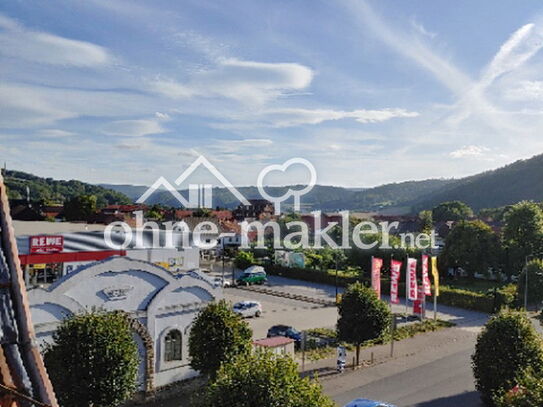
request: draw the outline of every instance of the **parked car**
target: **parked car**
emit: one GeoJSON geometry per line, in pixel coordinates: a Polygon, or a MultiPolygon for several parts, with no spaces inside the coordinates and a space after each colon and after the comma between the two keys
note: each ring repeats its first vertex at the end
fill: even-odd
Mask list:
{"type": "Polygon", "coordinates": [[[231,285],[230,281],[222,278],[223,277],[215,277],[213,280],[215,286],[220,287],[227,288],[225,287],[230,287],[231,285]]]}
{"type": "Polygon", "coordinates": [[[262,313],[262,307],[260,303],[256,301],[243,301],[237,303],[233,305],[233,311],[240,315],[244,318],[251,317],[260,317],[262,313]]]}
{"type": "Polygon", "coordinates": [[[241,285],[262,284],[267,283],[267,275],[263,267],[259,266],[251,266],[245,270],[241,276],[237,280],[237,284],[241,285]]]}
{"type": "Polygon", "coordinates": [[[301,346],[302,334],[294,328],[290,326],[282,325],[275,325],[270,328],[267,333],[267,337],[270,338],[270,337],[283,336],[289,338],[294,339],[296,346],[301,346]]]}
{"type": "Polygon", "coordinates": [[[373,400],[359,398],[352,401],[345,405],[344,407],[398,407],[396,406],[391,404],[373,400]]]}

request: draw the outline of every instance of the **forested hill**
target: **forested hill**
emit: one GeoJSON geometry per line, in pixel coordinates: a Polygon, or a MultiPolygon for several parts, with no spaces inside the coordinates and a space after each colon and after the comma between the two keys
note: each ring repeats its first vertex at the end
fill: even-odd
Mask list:
{"type": "Polygon", "coordinates": [[[494,208],[516,203],[523,200],[543,201],[543,155],[539,155],[526,160],[521,160],[501,168],[458,180],[411,203],[415,210],[431,208],[439,203],[454,200],[458,200],[464,202],[476,210],[484,208],[494,208]]]}
{"type": "Polygon", "coordinates": [[[31,200],[43,200],[48,203],[54,203],[61,204],[65,201],[75,196],[84,195],[93,195],[97,197],[97,205],[102,206],[109,204],[130,203],[131,199],[119,192],[99,186],[75,180],[54,180],[51,178],[42,178],[34,175],[19,171],[7,170],[3,177],[8,191],[8,195],[10,199],[21,199],[26,198],[28,186],[31,200]]]}
{"type": "MultiPolygon", "coordinates": [[[[308,193],[301,198],[304,211],[315,210],[331,211],[340,210],[347,210],[376,211],[388,208],[401,208],[405,202],[410,202],[453,181],[450,180],[426,180],[424,181],[412,181],[385,185],[373,188],[363,189],[353,189],[334,186],[317,185],[308,193]]],[[[216,187],[213,191],[213,205],[232,209],[240,203],[226,188],[216,187]]],[[[128,195],[131,199],[136,200],[146,191],[147,187],[143,186],[103,184],[102,186],[116,190],[128,195]]],[[[150,196],[147,202],[151,204],[157,203],[169,206],[178,206],[177,200],[167,191],[159,190],[150,196]]],[[[286,193],[287,189],[302,189],[302,186],[267,187],[266,191],[272,196],[281,196],[286,193]]],[[[259,190],[255,187],[239,187],[237,188],[247,199],[260,198],[259,190]]],[[[292,199],[286,201],[283,206],[287,210],[292,203],[292,199]]],[[[187,190],[179,191],[183,196],[187,197],[187,190]]],[[[408,212],[411,207],[407,207],[408,212]]]]}
{"type": "MultiPolygon", "coordinates": [[[[317,185],[307,194],[303,196],[302,201],[304,211],[314,210],[333,211],[338,210],[383,211],[388,210],[392,213],[413,212],[431,208],[442,202],[460,200],[477,210],[484,208],[494,208],[516,203],[522,200],[543,201],[543,154],[530,159],[519,161],[499,169],[456,180],[446,180],[440,179],[394,183],[366,189],[354,189],[332,186],[317,185]]],[[[61,181],[40,177],[17,171],[7,171],[6,184],[11,198],[25,198],[27,185],[33,200],[43,199],[60,203],[76,195],[92,194],[97,196],[99,204],[126,203],[134,201],[146,191],[146,186],[103,184],[99,186],[73,180],[61,181]]],[[[213,188],[213,205],[233,209],[240,202],[225,188],[213,188]]],[[[160,190],[151,195],[147,203],[178,207],[179,203],[171,195],[168,191],[160,190]]],[[[238,187],[239,191],[248,199],[261,197],[256,187],[238,187]]],[[[300,186],[266,188],[271,196],[282,196],[289,188],[301,190],[300,186]]],[[[293,202],[286,201],[283,206],[286,211],[293,202]]],[[[182,195],[187,196],[187,191],[180,191],[182,195]]]]}

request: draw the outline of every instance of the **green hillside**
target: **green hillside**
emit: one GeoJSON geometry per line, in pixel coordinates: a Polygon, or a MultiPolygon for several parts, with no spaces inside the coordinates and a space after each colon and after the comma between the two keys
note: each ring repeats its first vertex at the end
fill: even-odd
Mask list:
{"type": "MultiPolygon", "coordinates": [[[[377,211],[386,208],[402,206],[404,202],[409,202],[453,182],[449,180],[426,180],[424,181],[412,181],[385,185],[374,188],[364,189],[352,189],[334,186],[317,185],[307,194],[303,196],[302,203],[304,210],[321,210],[325,211],[346,210],[377,211]]],[[[213,191],[213,202],[216,207],[235,208],[239,203],[238,199],[225,188],[215,187],[213,191]]],[[[103,184],[101,185],[124,193],[134,200],[138,199],[145,191],[147,187],[141,186],[103,184]]],[[[178,203],[167,190],[158,190],[146,201],[150,204],[162,204],[168,206],[178,206],[178,203]]],[[[302,190],[303,186],[293,186],[271,187],[265,188],[271,196],[282,196],[289,188],[302,190]]],[[[260,198],[260,193],[256,187],[239,187],[238,189],[247,199],[260,198]]],[[[292,206],[293,202],[291,198],[282,204],[283,208],[287,211],[292,206]]],[[[187,197],[187,190],[179,191],[183,196],[187,197]]]]}
{"type": "Polygon", "coordinates": [[[4,181],[8,191],[8,195],[10,199],[21,199],[26,198],[28,188],[31,200],[42,200],[48,203],[62,204],[66,200],[79,195],[96,195],[98,206],[103,206],[109,204],[121,204],[130,203],[131,199],[119,192],[99,186],[75,180],[54,180],[51,178],[42,178],[25,172],[8,170],[4,175],[4,181]]]}
{"type": "Polygon", "coordinates": [[[501,168],[458,180],[447,185],[411,203],[415,210],[428,209],[442,202],[457,200],[464,202],[476,210],[487,208],[496,208],[516,203],[523,200],[543,201],[543,155],[539,155],[527,160],[521,160],[501,168]]]}

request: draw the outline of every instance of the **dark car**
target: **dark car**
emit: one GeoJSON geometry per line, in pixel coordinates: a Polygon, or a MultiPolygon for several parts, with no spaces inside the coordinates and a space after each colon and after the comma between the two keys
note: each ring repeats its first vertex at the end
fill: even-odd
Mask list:
{"type": "Polygon", "coordinates": [[[365,399],[357,399],[352,401],[343,407],[396,407],[394,405],[377,401],[373,400],[365,399]]]}
{"type": "Polygon", "coordinates": [[[271,327],[268,331],[267,336],[268,338],[272,337],[281,336],[293,339],[295,341],[295,345],[298,347],[300,346],[302,338],[302,334],[291,326],[281,325],[276,325],[271,327]]]}

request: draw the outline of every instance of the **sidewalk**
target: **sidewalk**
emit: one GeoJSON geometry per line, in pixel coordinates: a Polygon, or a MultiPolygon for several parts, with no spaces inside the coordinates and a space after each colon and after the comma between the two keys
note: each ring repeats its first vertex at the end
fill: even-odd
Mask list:
{"type": "MultiPolygon", "coordinates": [[[[460,325],[454,327],[441,329],[437,331],[424,333],[394,343],[393,348],[393,354],[391,357],[391,344],[378,345],[371,347],[361,349],[360,354],[360,366],[355,369],[353,367],[356,355],[356,351],[351,351],[347,353],[347,366],[343,374],[339,374],[336,370],[336,356],[312,362],[306,360],[305,365],[305,371],[301,375],[314,377],[317,376],[321,379],[334,378],[338,378],[353,372],[362,371],[366,368],[379,365],[391,361],[414,355],[421,356],[432,351],[443,349],[444,353],[448,353],[450,349],[460,343],[473,342],[486,320],[486,315],[484,319],[468,321],[464,326],[460,325]]],[[[302,367],[301,359],[297,359],[301,371],[302,367]]]]}

